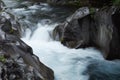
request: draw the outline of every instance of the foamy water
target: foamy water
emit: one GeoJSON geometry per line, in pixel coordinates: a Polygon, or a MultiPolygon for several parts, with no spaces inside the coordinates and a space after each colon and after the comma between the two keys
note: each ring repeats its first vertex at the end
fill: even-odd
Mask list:
{"type": "MultiPolygon", "coordinates": [[[[55,10],[54,12],[53,8],[49,7],[50,6],[46,4],[43,4],[39,5],[33,5],[28,7],[28,9],[24,8],[13,8],[11,12],[15,14],[17,16],[25,16],[22,21],[28,25],[29,26],[33,27],[37,27],[37,29],[33,32],[31,28],[26,29],[26,32],[22,39],[24,41],[33,48],[33,50],[34,54],[38,56],[41,62],[48,66],[49,67],[54,71],[55,75],[55,80],[88,80],[89,76],[84,74],[85,71],[88,64],[91,59],[98,59],[103,60],[103,58],[100,52],[93,48],[81,49],[70,49],[64,46],[58,41],[54,41],[50,36],[53,30],[57,24],[53,22],[53,24],[52,25],[44,23],[44,19],[40,17],[45,14],[50,18],[46,18],[45,16],[45,19],[51,20],[51,18],[54,20],[54,18],[63,19],[62,16],[57,16],[57,15],[61,15],[64,14],[63,17],[66,10],[63,11],[58,13],[55,10]],[[32,20],[33,22],[37,17],[38,21],[34,21],[38,23],[36,24],[35,22],[33,26],[32,20]],[[32,19],[31,15],[36,15],[36,11],[38,16],[39,15],[41,16],[33,17],[32,19]],[[53,13],[51,12],[50,12],[50,16],[47,14],[53,9],[53,13]],[[43,14],[38,14],[41,13],[44,12],[43,14]],[[58,14],[55,14],[55,12],[56,12],[58,14]],[[53,17],[51,17],[52,14],[53,17]],[[40,22],[39,19],[39,17],[40,18],[40,22]],[[41,20],[43,19],[43,21],[41,20]],[[38,11],[40,12],[37,12],[38,11]]],[[[12,3],[11,4],[13,3],[8,1],[9,0],[4,0],[8,3],[5,3],[9,6],[7,7],[11,6],[8,4],[12,3]]],[[[13,1],[15,0],[11,0],[13,1]]]]}
{"type": "Polygon", "coordinates": [[[33,48],[34,55],[35,54],[36,54],[44,64],[51,68],[55,73],[55,80],[88,80],[88,78],[89,76],[83,74],[86,69],[87,66],[89,61],[92,59],[103,59],[103,58],[99,51],[95,50],[94,48],[80,49],[70,49],[62,45],[60,42],[52,40],[49,33],[53,30],[55,25],[41,25],[41,23],[39,23],[37,24],[38,28],[34,33],[31,38],[30,36],[30,32],[31,34],[30,30],[27,30],[26,32],[26,36],[23,38],[21,39],[24,41],[33,48]]]}

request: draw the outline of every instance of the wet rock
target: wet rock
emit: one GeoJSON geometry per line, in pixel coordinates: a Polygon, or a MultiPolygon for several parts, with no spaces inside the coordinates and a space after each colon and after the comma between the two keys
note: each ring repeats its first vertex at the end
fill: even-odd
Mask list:
{"type": "Polygon", "coordinates": [[[20,28],[21,28],[20,24],[17,21],[14,15],[12,15],[9,13],[5,11],[2,11],[0,14],[0,80],[54,80],[54,72],[49,68],[42,63],[40,62],[39,58],[35,55],[33,53],[32,48],[25,43],[20,39],[21,35],[20,37],[21,32],[22,32],[20,28]]]}
{"type": "MultiPolygon", "coordinates": [[[[54,35],[52,36],[58,37],[59,40],[65,45],[71,48],[77,48],[81,46],[79,45],[83,45],[86,44],[86,46],[89,42],[89,35],[91,35],[87,33],[89,33],[89,26],[91,25],[90,16],[89,8],[85,7],[78,9],[74,14],[67,19],[64,23],[59,25],[54,29],[53,33],[54,35]]],[[[57,39],[56,37],[55,39],[57,39]]]]}
{"type": "Polygon", "coordinates": [[[55,28],[53,31],[53,39],[59,41],[63,42],[62,41],[62,36],[64,32],[62,31],[64,31],[64,27],[65,23],[62,23],[60,24],[56,27],[55,28]]]}
{"type": "Polygon", "coordinates": [[[116,59],[120,59],[120,50],[119,52],[120,48],[120,26],[119,28],[120,24],[120,8],[117,8],[115,12],[112,16],[113,29],[112,32],[113,30],[112,37],[111,41],[109,45],[110,46],[109,53],[108,57],[106,58],[110,60],[118,58],[116,59]]]}
{"type": "Polygon", "coordinates": [[[117,7],[111,6],[113,7],[108,7],[100,9],[99,10],[95,9],[95,13],[90,13],[90,12],[89,8],[84,7],[79,9],[63,23],[59,25],[54,29],[53,34],[55,40],[60,40],[62,44],[70,48],[79,48],[94,47],[100,50],[105,58],[110,60],[115,59],[120,59],[120,52],[119,54],[120,46],[120,39],[119,41],[120,36],[119,31],[120,21],[120,14],[119,16],[120,9],[117,7]]]}
{"type": "Polygon", "coordinates": [[[20,37],[21,35],[22,30],[21,32],[21,26],[20,25],[16,19],[15,16],[5,11],[2,11],[0,14],[0,27],[4,32],[8,34],[12,34],[20,37]]]}
{"type": "Polygon", "coordinates": [[[109,60],[118,59],[120,59],[120,52],[119,54],[120,46],[120,39],[119,39],[120,37],[118,24],[119,26],[120,24],[118,23],[120,19],[119,12],[120,9],[117,7],[113,7],[113,6],[111,7],[107,7],[109,8],[99,10],[95,15],[94,18],[95,26],[96,30],[95,31],[92,27],[92,31],[93,29],[95,33],[94,34],[94,41],[93,41],[94,43],[98,48],[99,49],[103,52],[104,57],[109,60]],[[115,17],[116,16],[118,17],[115,17]]]}

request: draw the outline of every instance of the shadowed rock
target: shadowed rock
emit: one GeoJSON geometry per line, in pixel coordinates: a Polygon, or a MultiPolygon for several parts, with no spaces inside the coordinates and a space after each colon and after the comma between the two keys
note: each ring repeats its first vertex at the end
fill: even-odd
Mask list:
{"type": "Polygon", "coordinates": [[[88,8],[84,7],[79,9],[63,23],[59,25],[54,29],[53,34],[55,40],[57,40],[59,39],[63,45],[64,45],[71,48],[79,48],[94,47],[98,49],[102,52],[104,57],[107,59],[111,60],[112,59],[120,59],[120,52],[119,54],[120,46],[120,36],[119,32],[120,20],[120,9],[116,7],[107,7],[99,10],[95,9],[95,13],[90,13],[88,8]]]}
{"type": "Polygon", "coordinates": [[[41,63],[39,59],[35,54],[34,56],[32,48],[25,43],[20,39],[21,35],[21,27],[19,23],[17,21],[14,15],[11,14],[5,11],[2,11],[0,14],[0,80],[54,80],[54,72],[49,68],[42,63],[41,63]]]}

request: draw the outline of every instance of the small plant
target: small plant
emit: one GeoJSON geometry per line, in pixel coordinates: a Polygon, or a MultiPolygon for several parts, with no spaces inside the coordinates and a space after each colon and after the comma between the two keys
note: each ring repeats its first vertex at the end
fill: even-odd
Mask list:
{"type": "Polygon", "coordinates": [[[60,42],[63,42],[65,40],[62,38],[60,38],[60,42]]]}
{"type": "Polygon", "coordinates": [[[81,7],[83,3],[81,3],[81,0],[77,0],[73,1],[69,1],[65,3],[68,3],[68,5],[79,7],[81,7]]]}
{"type": "Polygon", "coordinates": [[[96,12],[96,8],[89,8],[90,15],[93,20],[94,18],[94,13],[96,12]]]}
{"type": "Polygon", "coordinates": [[[10,31],[10,34],[13,34],[14,32],[14,30],[12,28],[10,31]]]}
{"type": "Polygon", "coordinates": [[[95,13],[96,11],[96,9],[94,8],[90,8],[89,10],[91,14],[95,13]]]}
{"type": "Polygon", "coordinates": [[[0,62],[6,62],[6,57],[5,59],[4,55],[0,55],[0,62]]]}

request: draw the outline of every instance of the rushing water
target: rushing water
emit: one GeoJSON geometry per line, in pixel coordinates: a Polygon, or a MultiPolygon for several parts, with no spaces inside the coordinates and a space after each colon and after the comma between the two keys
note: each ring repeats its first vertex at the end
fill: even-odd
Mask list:
{"type": "Polygon", "coordinates": [[[40,60],[45,64],[54,70],[55,74],[56,80],[87,80],[88,78],[88,76],[83,74],[83,73],[86,69],[86,67],[91,59],[103,59],[99,52],[96,50],[92,48],[82,49],[70,49],[62,45],[60,42],[52,40],[49,34],[50,31],[52,31],[55,25],[41,25],[41,23],[37,23],[38,29],[36,30],[31,38],[29,36],[31,32],[28,30],[26,30],[26,37],[22,38],[25,42],[31,46],[32,46],[34,52],[38,57],[39,55],[40,60]]]}
{"type": "Polygon", "coordinates": [[[103,58],[99,51],[95,50],[94,48],[80,49],[70,49],[64,46],[58,41],[54,41],[51,37],[52,31],[58,23],[62,21],[68,16],[67,12],[71,12],[70,10],[61,8],[51,8],[49,5],[45,4],[35,5],[37,4],[33,5],[32,5],[26,8],[25,7],[19,8],[15,8],[11,9],[13,13],[19,17],[20,17],[20,20],[21,24],[26,24],[23,26],[27,26],[25,32],[25,34],[22,39],[24,41],[33,48],[33,52],[39,57],[41,62],[42,62],[53,70],[55,74],[55,80],[88,80],[88,78],[89,76],[84,74],[85,71],[88,64],[91,59],[96,59],[103,60],[103,58]],[[56,21],[57,20],[59,21],[56,21]]]}

